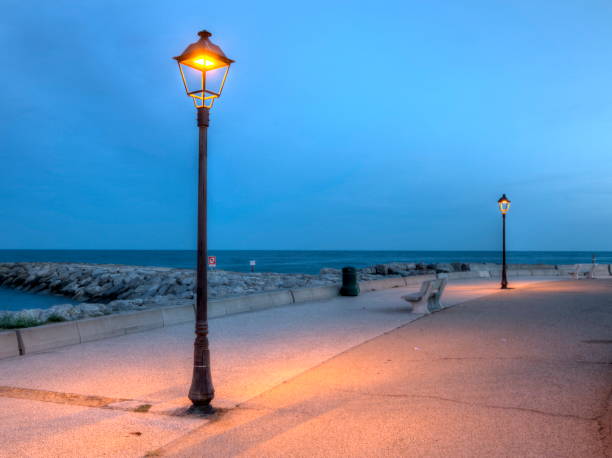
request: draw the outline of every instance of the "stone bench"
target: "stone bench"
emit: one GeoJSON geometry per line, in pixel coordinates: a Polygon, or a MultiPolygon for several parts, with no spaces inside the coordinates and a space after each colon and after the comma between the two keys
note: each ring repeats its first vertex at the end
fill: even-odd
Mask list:
{"type": "Polygon", "coordinates": [[[440,300],[447,283],[447,279],[440,279],[436,280],[423,281],[419,292],[402,296],[403,299],[412,304],[412,312],[425,314],[441,310],[440,300]]]}

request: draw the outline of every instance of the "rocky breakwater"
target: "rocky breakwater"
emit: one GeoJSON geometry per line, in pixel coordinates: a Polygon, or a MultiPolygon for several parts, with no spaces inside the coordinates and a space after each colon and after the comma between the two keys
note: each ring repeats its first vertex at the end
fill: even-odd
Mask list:
{"type": "Polygon", "coordinates": [[[361,275],[386,275],[407,276],[454,272],[467,271],[471,270],[469,264],[456,262],[454,263],[439,263],[435,264],[415,263],[393,262],[386,264],[381,264],[360,269],[361,275]]]}
{"type": "MultiPolygon", "coordinates": [[[[195,274],[194,270],[154,267],[60,263],[0,263],[0,287],[14,288],[29,292],[59,295],[80,302],[80,304],[60,304],[47,309],[32,309],[13,312],[0,312],[0,327],[13,327],[21,323],[38,324],[48,321],[63,321],[155,307],[193,303],[195,291],[195,274]]],[[[318,275],[275,273],[251,273],[220,271],[212,271],[208,273],[209,288],[208,293],[210,298],[244,295],[273,290],[333,285],[341,283],[341,269],[323,268],[318,275]]],[[[389,276],[408,276],[430,273],[469,270],[468,265],[459,263],[430,265],[398,262],[367,267],[358,270],[359,280],[371,280],[389,276]]]]}
{"type": "MultiPolygon", "coordinates": [[[[153,267],[56,263],[0,263],[0,286],[36,293],[60,295],[82,303],[77,305],[69,304],[56,305],[48,309],[33,309],[14,312],[0,312],[0,327],[9,327],[11,321],[37,322],[69,320],[160,306],[179,305],[193,302],[195,291],[195,274],[194,270],[153,267]]],[[[210,271],[208,275],[210,298],[249,294],[280,289],[330,285],[339,281],[339,276],[332,274],[315,275],[267,273],[247,273],[220,271],[210,271]]]]}

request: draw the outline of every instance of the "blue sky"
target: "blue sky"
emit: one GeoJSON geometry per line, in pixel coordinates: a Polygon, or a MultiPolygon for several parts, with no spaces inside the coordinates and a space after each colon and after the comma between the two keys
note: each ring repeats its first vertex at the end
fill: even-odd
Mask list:
{"type": "Polygon", "coordinates": [[[0,248],[189,249],[195,246],[196,170],[197,133],[193,106],[184,94],[173,57],[198,38],[195,33],[205,27],[235,62],[222,97],[212,110],[209,137],[209,246],[218,249],[498,249],[500,222],[496,201],[504,191],[514,203],[508,217],[510,250],[612,250],[612,27],[612,2],[464,0],[345,2],[234,1],[230,2],[77,0],[52,2],[4,0],[0,7],[0,100],[0,248]]]}

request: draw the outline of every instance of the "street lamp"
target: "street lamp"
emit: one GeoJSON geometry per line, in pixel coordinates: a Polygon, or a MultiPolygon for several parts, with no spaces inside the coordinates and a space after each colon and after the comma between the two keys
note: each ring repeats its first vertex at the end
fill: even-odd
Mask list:
{"type": "Polygon", "coordinates": [[[182,54],[174,58],[177,62],[186,93],[191,97],[197,110],[197,123],[199,130],[198,220],[196,294],[196,312],[193,377],[188,396],[194,406],[211,409],[210,404],[214,396],[210,367],[210,356],[208,338],[207,308],[208,304],[207,288],[207,131],[209,124],[209,112],[214,102],[221,94],[230,66],[234,61],[226,57],[221,48],[209,41],[210,33],[204,30],[198,33],[200,39],[188,46],[182,54]]]}
{"type": "Polygon", "coordinates": [[[502,235],[502,262],[501,285],[501,289],[507,289],[508,287],[507,275],[506,254],[506,215],[510,208],[511,202],[504,193],[498,201],[499,208],[502,215],[503,224],[502,235]]]}

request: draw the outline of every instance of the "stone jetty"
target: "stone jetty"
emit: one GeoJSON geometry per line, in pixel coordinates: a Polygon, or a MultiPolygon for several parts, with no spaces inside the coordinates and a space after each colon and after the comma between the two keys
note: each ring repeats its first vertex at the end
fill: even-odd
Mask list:
{"type": "MultiPolygon", "coordinates": [[[[124,311],[141,310],[146,308],[190,303],[194,302],[195,286],[195,271],[188,269],[134,266],[61,263],[0,263],[0,287],[13,288],[28,292],[64,296],[82,304],[60,304],[47,309],[34,309],[15,312],[0,312],[0,319],[16,318],[30,322],[45,322],[50,318],[58,321],[100,316],[124,311]]],[[[329,285],[339,281],[339,276],[332,273],[321,275],[263,273],[245,273],[221,271],[211,271],[208,276],[209,284],[209,297],[213,298],[249,294],[277,289],[329,285]]]]}
{"type": "MultiPolygon", "coordinates": [[[[90,302],[109,302],[115,300],[149,299],[157,297],[169,296],[181,299],[193,299],[195,287],[195,271],[187,269],[114,265],[72,264],[57,263],[0,263],[0,286],[20,289],[24,291],[46,293],[65,296],[77,301],[90,302]]],[[[246,294],[263,291],[300,286],[316,286],[334,283],[333,275],[276,274],[272,273],[245,273],[221,271],[212,271],[208,273],[209,285],[209,297],[217,297],[246,294]]]]}

